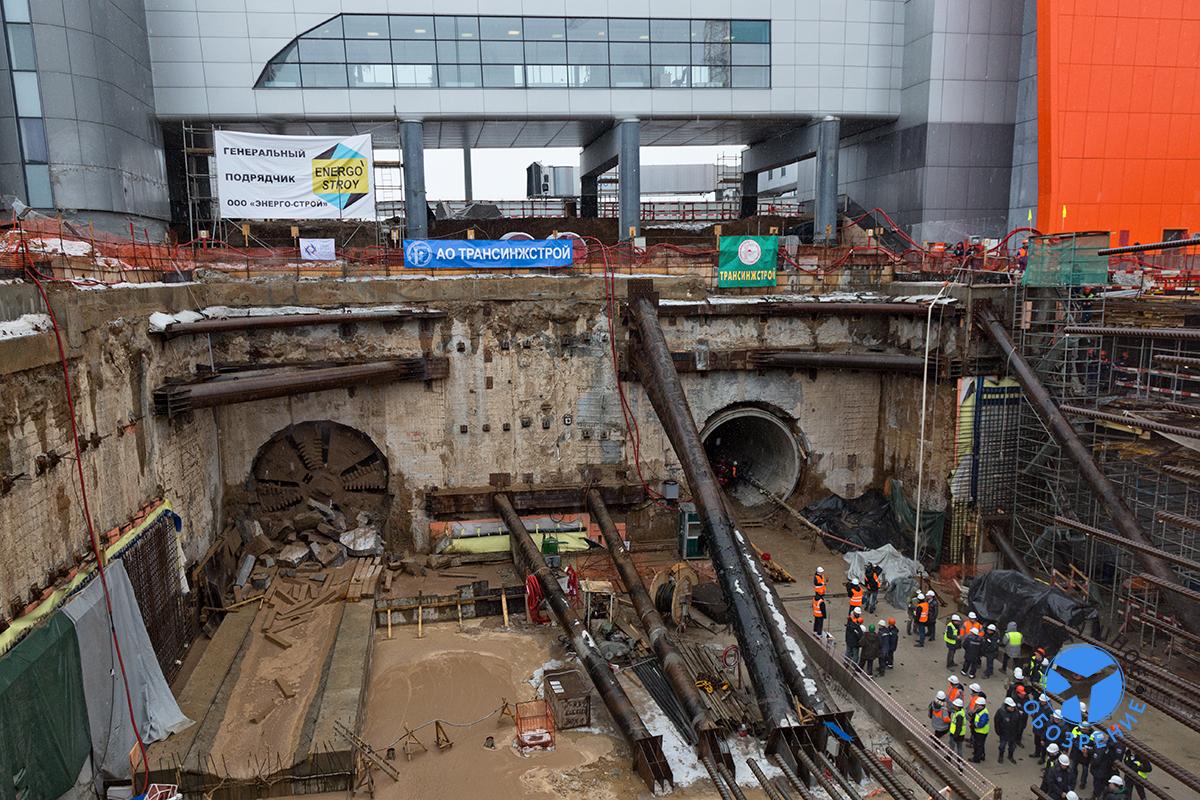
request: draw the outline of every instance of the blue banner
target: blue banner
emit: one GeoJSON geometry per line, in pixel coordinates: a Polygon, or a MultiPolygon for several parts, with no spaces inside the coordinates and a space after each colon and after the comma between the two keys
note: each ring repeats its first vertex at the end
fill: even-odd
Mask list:
{"type": "Polygon", "coordinates": [[[550,240],[403,240],[405,267],[421,269],[456,268],[533,268],[570,267],[573,262],[573,242],[569,239],[550,240]]]}

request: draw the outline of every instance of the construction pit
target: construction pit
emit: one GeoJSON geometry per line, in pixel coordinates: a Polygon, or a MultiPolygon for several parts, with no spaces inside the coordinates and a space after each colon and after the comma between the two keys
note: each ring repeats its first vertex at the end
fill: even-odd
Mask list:
{"type": "MultiPolygon", "coordinates": [[[[90,756],[75,785],[168,784],[187,797],[234,798],[368,792],[377,797],[630,798],[667,794],[685,798],[1026,798],[1042,780],[1028,729],[1013,762],[998,763],[994,730],[982,764],[961,758],[930,730],[928,703],[946,684],[944,620],[978,608],[988,622],[1028,624],[1022,664],[1043,644],[1054,654],[1069,640],[1038,616],[984,614],[983,576],[1029,573],[1087,614],[1061,621],[1119,654],[1130,704],[1128,747],[1155,765],[1146,781],[1161,800],[1191,796],[1197,789],[1195,633],[1125,573],[1152,574],[1133,550],[1121,555],[1116,580],[1066,539],[1046,541],[1028,519],[1098,519],[1058,504],[1028,517],[1029,499],[986,496],[1032,485],[1019,471],[1040,458],[1059,475],[1070,473],[1069,451],[1013,391],[1011,359],[985,332],[987,315],[1035,320],[1012,334],[1023,357],[1037,362],[1036,325],[1069,325],[1062,308],[1010,285],[897,281],[804,294],[722,294],[696,275],[640,277],[475,276],[469,280],[214,280],[90,289],[47,286],[58,327],[0,340],[5,390],[0,425],[0,540],[22,555],[0,564],[6,651],[20,653],[94,564],[76,531],[85,530],[56,334],[61,338],[94,516],[111,559],[123,561],[149,645],[136,655],[159,670],[188,725],[130,749],[130,731],[92,725],[92,750],[125,750],[129,759],[90,756]],[[896,617],[901,632],[893,670],[873,676],[845,658],[849,554],[892,545],[903,598],[883,593],[864,625],[896,617]],[[907,595],[918,588],[936,593],[941,621],[923,650],[905,629],[907,595]],[[813,573],[819,565],[827,579],[825,637],[812,635],[813,573]],[[1017,456],[1032,438],[1057,448],[1051,455],[1017,456]],[[546,688],[562,684],[584,687],[567,699],[546,698],[546,688]]],[[[1195,524],[1196,462],[1177,419],[1157,421],[1145,402],[1122,423],[1073,415],[1111,479],[1126,490],[1111,453],[1180,470],[1184,506],[1159,508],[1195,524]]],[[[1115,337],[1169,341],[1175,358],[1194,358],[1187,337],[1169,338],[1196,318],[1195,301],[1141,302],[1115,337]]],[[[1196,538],[1166,533],[1161,517],[1150,528],[1149,559],[1168,557],[1186,587],[1196,538]]],[[[996,709],[1012,674],[999,670],[978,680],[996,709]]],[[[7,304],[35,303],[31,285],[1,286],[7,304]]],[[[140,727],[157,734],[160,706],[136,707],[140,727]]],[[[1072,375],[1091,392],[1096,373],[1072,365],[1072,375]]]]}

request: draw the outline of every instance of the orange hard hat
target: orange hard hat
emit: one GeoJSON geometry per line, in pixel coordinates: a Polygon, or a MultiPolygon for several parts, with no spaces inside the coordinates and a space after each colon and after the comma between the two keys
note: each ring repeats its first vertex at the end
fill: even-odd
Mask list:
{"type": "Polygon", "coordinates": [[[889,617],[887,621],[889,625],[895,625],[896,622],[894,617],[889,617]]]}

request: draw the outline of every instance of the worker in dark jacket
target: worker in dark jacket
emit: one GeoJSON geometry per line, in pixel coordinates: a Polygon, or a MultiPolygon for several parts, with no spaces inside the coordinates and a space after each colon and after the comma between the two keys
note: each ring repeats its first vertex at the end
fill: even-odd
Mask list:
{"type": "Polygon", "coordinates": [[[983,639],[982,648],[982,656],[985,664],[984,675],[984,679],[992,677],[994,670],[994,661],[998,657],[1001,643],[1001,637],[995,624],[989,624],[986,629],[983,639]]]}
{"type": "Polygon", "coordinates": [[[1068,785],[1070,761],[1068,755],[1062,754],[1057,761],[1050,764],[1046,767],[1040,787],[1042,791],[1055,800],[1063,798],[1069,789],[1068,785]]]}
{"type": "Polygon", "coordinates": [[[1006,756],[1010,762],[1015,764],[1014,753],[1020,736],[1021,726],[1021,713],[1012,697],[1007,697],[994,719],[995,730],[999,741],[998,762],[1003,762],[1006,756]]]}
{"type": "Polygon", "coordinates": [[[978,631],[973,629],[963,639],[964,662],[961,673],[971,678],[975,678],[982,654],[983,638],[978,631]]]}
{"type": "Polygon", "coordinates": [[[873,613],[876,611],[878,594],[882,586],[882,569],[876,564],[867,564],[864,577],[865,583],[865,605],[867,613],[873,613]]]}
{"type": "Polygon", "coordinates": [[[879,657],[881,652],[881,647],[879,635],[876,630],[876,626],[872,624],[862,636],[861,645],[860,664],[865,670],[868,675],[873,675],[873,666],[875,662],[879,657]]]}
{"type": "Polygon", "coordinates": [[[968,727],[966,712],[962,698],[958,697],[951,702],[952,707],[949,731],[951,746],[960,758],[964,755],[965,739],[968,727]]]}
{"type": "Polygon", "coordinates": [[[929,605],[929,609],[926,623],[927,627],[926,637],[932,640],[935,638],[940,609],[940,604],[935,592],[931,590],[926,592],[925,598],[929,605]]]}
{"type": "Polygon", "coordinates": [[[1116,774],[1110,777],[1108,785],[1102,797],[1102,800],[1130,800],[1129,788],[1125,783],[1123,776],[1116,774]]]}
{"type": "Polygon", "coordinates": [[[850,624],[846,629],[845,652],[845,658],[848,663],[857,663],[859,657],[860,647],[863,635],[865,629],[862,626],[850,624]]]}
{"type": "MultiPolygon", "coordinates": [[[[1143,757],[1130,750],[1121,754],[1127,766],[1137,774],[1143,780],[1147,779],[1153,768],[1151,763],[1143,757]]],[[[1141,800],[1145,800],[1146,796],[1145,787],[1140,784],[1136,784],[1135,787],[1141,800]]],[[[1125,747],[1122,743],[1120,747],[1125,747]]]]}
{"type": "Polygon", "coordinates": [[[974,763],[982,763],[986,756],[985,749],[986,739],[991,727],[991,715],[986,702],[986,698],[981,698],[977,703],[974,711],[970,717],[970,728],[972,736],[972,746],[973,752],[971,760],[974,763]]]}
{"type": "Polygon", "coordinates": [[[1092,735],[1095,748],[1090,768],[1091,777],[1093,788],[1092,797],[1098,799],[1105,787],[1107,778],[1117,772],[1115,755],[1116,751],[1111,740],[1103,730],[1098,730],[1092,735]]]}
{"type": "Polygon", "coordinates": [[[894,668],[894,656],[898,647],[899,631],[895,618],[888,618],[886,624],[881,622],[880,628],[881,650],[880,672],[894,668]]]}

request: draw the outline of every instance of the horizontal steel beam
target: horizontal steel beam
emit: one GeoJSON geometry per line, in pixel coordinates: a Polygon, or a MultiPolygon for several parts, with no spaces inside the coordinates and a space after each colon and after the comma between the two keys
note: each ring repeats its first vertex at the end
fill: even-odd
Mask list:
{"type": "MultiPolygon", "coordinates": [[[[886,352],[823,352],[795,349],[761,348],[757,349],[671,351],[671,358],[677,373],[701,373],[717,371],[754,371],[772,369],[834,369],[921,374],[925,362],[920,356],[886,352]]],[[[639,381],[637,372],[629,367],[629,356],[623,359],[621,374],[622,380],[639,381]]],[[[936,373],[938,362],[936,358],[930,360],[930,373],[936,373]]]]}
{"type": "Polygon", "coordinates": [[[1163,580],[1155,576],[1148,573],[1140,573],[1137,577],[1145,582],[1167,591],[1175,592],[1188,597],[1196,602],[1200,603],[1200,592],[1183,585],[1174,582],[1163,580]]]}
{"type": "MultiPolygon", "coordinates": [[[[586,510],[586,494],[589,488],[596,488],[606,506],[626,507],[645,501],[645,489],[639,484],[612,484],[591,486],[576,485],[562,486],[504,486],[503,490],[514,508],[520,513],[560,510],[586,510]]],[[[472,488],[432,489],[426,493],[425,502],[426,511],[433,517],[472,514],[490,514],[495,508],[492,498],[498,486],[472,488]]]]}
{"type": "MultiPolygon", "coordinates": [[[[757,301],[729,303],[712,302],[674,303],[658,306],[658,317],[761,316],[781,317],[837,315],[858,316],[879,315],[925,317],[928,312],[928,303],[888,302],[854,302],[832,301],[828,302],[810,301],[806,302],[761,300],[757,301]]],[[[958,303],[942,303],[946,312],[957,313],[962,309],[958,303]]]]}
{"type": "Polygon", "coordinates": [[[1177,249],[1200,245],[1200,237],[1174,240],[1099,249],[1096,253],[1100,256],[1107,256],[1145,252],[1155,250],[1177,249]]]}
{"type": "Polygon", "coordinates": [[[448,359],[441,357],[412,357],[342,366],[307,369],[299,368],[241,374],[223,374],[204,381],[168,383],[153,390],[154,413],[171,417],[198,408],[227,405],[318,391],[400,381],[444,379],[448,374],[448,359]]]}
{"type": "Polygon", "coordinates": [[[170,323],[162,331],[151,331],[151,335],[168,339],[183,335],[199,335],[228,332],[238,332],[259,329],[274,329],[365,322],[394,322],[412,319],[427,319],[442,318],[446,316],[445,311],[411,309],[391,309],[384,311],[373,311],[325,312],[319,313],[229,317],[170,323]]]}
{"type": "Polygon", "coordinates": [[[1165,511],[1160,511],[1156,513],[1156,520],[1178,527],[1200,532],[1200,520],[1193,519],[1185,516],[1165,511]]]}
{"type": "Polygon", "coordinates": [[[1200,482],[1200,469],[1178,465],[1163,465],[1161,470],[1175,477],[1187,480],[1200,482]]]}
{"type": "Polygon", "coordinates": [[[1063,413],[1086,417],[1097,420],[1167,434],[1185,437],[1200,438],[1200,429],[1193,429],[1150,420],[1140,416],[1130,416],[1100,411],[1081,407],[1063,405],[1061,409],[1063,413]]]}
{"type": "Polygon", "coordinates": [[[1186,569],[1200,571],[1200,563],[1168,552],[1155,547],[1125,538],[1121,536],[1060,515],[1054,515],[1052,519],[1055,523],[1078,531],[1111,544],[1125,548],[1147,556],[1169,562],[1186,569]]]}
{"type": "Polygon", "coordinates": [[[1200,329],[1194,328],[1155,328],[1100,326],[1067,326],[1062,329],[1063,334],[1072,335],[1126,337],[1191,340],[1200,339],[1200,329]]]}

